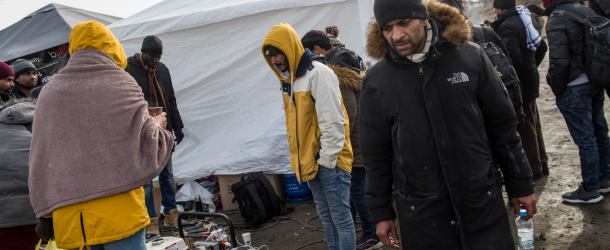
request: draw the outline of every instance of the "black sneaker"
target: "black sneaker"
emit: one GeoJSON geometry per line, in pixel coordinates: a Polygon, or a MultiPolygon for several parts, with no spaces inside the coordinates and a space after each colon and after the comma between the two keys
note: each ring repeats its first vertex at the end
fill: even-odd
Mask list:
{"type": "Polygon", "coordinates": [[[383,243],[380,240],[378,236],[374,235],[363,235],[357,242],[356,250],[370,250],[379,249],[383,247],[383,243]]]}
{"type": "Polygon", "coordinates": [[[563,200],[570,203],[595,203],[599,202],[604,198],[602,197],[597,189],[589,190],[591,191],[586,191],[582,185],[583,184],[579,184],[579,186],[577,190],[570,192],[564,193],[562,196],[563,200]]]}
{"type": "Polygon", "coordinates": [[[610,177],[606,177],[606,178],[600,180],[599,189],[599,193],[604,193],[602,194],[609,193],[610,193],[610,177]]]}

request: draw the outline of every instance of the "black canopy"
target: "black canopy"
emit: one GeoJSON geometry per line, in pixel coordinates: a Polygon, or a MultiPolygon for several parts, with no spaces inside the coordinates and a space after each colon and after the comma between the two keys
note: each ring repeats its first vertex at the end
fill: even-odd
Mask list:
{"type": "Polygon", "coordinates": [[[43,85],[50,81],[57,72],[65,66],[69,57],[68,52],[68,48],[69,36],[72,29],[76,24],[92,20],[108,25],[121,19],[120,18],[84,10],[78,9],[57,4],[50,4],[27,16],[18,22],[0,31],[0,61],[3,61],[10,65],[16,60],[22,58],[30,61],[37,67],[40,83],[43,85]]]}
{"type": "Polygon", "coordinates": [[[71,30],[76,24],[91,20],[97,21],[105,25],[108,25],[121,19],[121,18],[106,15],[56,4],[50,4],[27,16],[18,22],[0,31],[0,61],[7,61],[52,48],[68,43],[71,30]]]}

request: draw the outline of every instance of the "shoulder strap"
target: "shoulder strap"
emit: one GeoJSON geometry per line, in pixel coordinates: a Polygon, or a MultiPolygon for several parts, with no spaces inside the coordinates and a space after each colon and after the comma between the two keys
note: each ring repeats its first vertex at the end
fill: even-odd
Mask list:
{"type": "Polygon", "coordinates": [[[275,211],[274,215],[279,215],[279,214],[283,215],[283,208],[282,210],[278,201],[277,195],[275,191],[271,185],[269,181],[264,175],[260,175],[260,177],[258,178],[268,191],[273,207],[275,211]]]}
{"type": "Polygon", "coordinates": [[[254,201],[257,207],[258,213],[258,219],[261,220],[265,220],[265,209],[263,204],[258,193],[254,184],[254,182],[249,182],[246,186],[246,187],[254,201]]]}
{"type": "Polygon", "coordinates": [[[483,32],[483,28],[479,26],[473,26],[473,27],[475,31],[475,35],[477,39],[477,40],[481,41],[485,41],[484,33],[483,32]]]}

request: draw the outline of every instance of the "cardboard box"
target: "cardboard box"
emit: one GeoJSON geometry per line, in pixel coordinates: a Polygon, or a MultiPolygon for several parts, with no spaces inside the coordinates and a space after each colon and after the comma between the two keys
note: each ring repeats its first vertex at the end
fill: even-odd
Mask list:
{"type": "MultiPolygon", "coordinates": [[[[231,191],[231,185],[240,181],[242,174],[238,175],[217,175],[219,180],[220,190],[222,200],[223,210],[234,210],[238,209],[238,205],[231,202],[233,201],[234,195],[231,191]]],[[[276,193],[280,198],[284,198],[283,175],[277,174],[265,174],[265,176],[269,181],[274,189],[276,193]]]]}

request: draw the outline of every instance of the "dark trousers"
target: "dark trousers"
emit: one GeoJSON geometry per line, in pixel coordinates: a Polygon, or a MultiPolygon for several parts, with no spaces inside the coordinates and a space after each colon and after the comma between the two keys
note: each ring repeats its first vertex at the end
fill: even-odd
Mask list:
{"type": "Polygon", "coordinates": [[[350,209],[354,223],[356,220],[356,214],[358,214],[361,222],[363,233],[366,235],[376,235],[376,225],[371,222],[368,212],[368,208],[365,197],[366,189],[366,172],[364,167],[353,167],[351,175],[350,198],[350,209]]]}
{"type": "Polygon", "coordinates": [[[587,190],[597,189],[599,186],[599,180],[610,176],[610,139],[608,135],[609,129],[604,114],[603,106],[604,100],[604,90],[591,84],[584,84],[575,86],[568,86],[563,96],[557,98],[556,102],[559,109],[563,115],[574,142],[578,145],[581,164],[581,172],[583,180],[582,185],[587,190]]]}
{"type": "Polygon", "coordinates": [[[36,232],[35,233],[36,224],[32,225],[20,226],[17,227],[5,228],[0,229],[0,250],[16,250],[31,249],[35,249],[40,239],[36,232]]]}
{"type": "MultiPolygon", "coordinates": [[[[169,159],[163,171],[159,175],[159,183],[161,195],[161,199],[163,207],[163,211],[160,211],[164,214],[169,214],[169,211],[176,208],[175,193],[175,189],[172,168],[172,154],[169,159]]],[[[152,191],[153,187],[153,182],[152,181],[145,185],[144,184],[145,198],[145,204],[147,208],[149,216],[150,218],[157,217],[157,215],[155,211],[153,193],[152,191]]]]}
{"type": "Polygon", "coordinates": [[[542,174],[544,172],[548,172],[548,158],[546,152],[541,129],[540,119],[537,107],[536,100],[523,104],[523,110],[525,114],[525,122],[521,127],[517,128],[517,132],[520,134],[524,151],[525,151],[527,157],[534,176],[542,174]]]}

